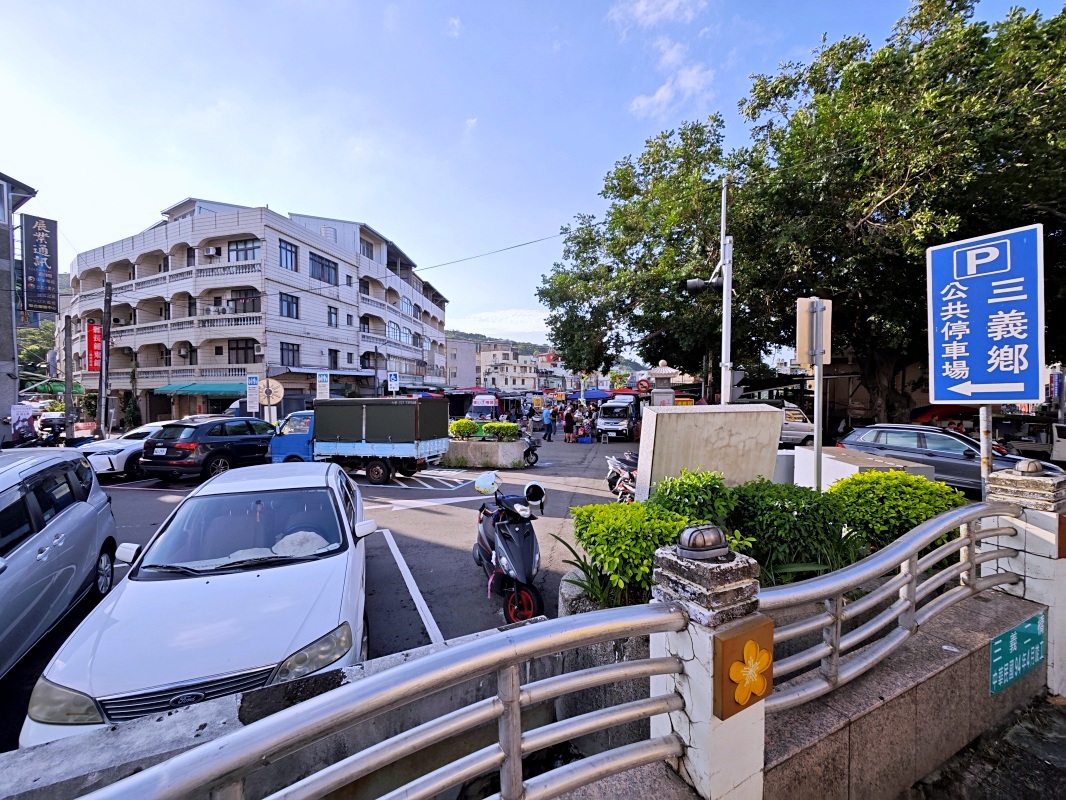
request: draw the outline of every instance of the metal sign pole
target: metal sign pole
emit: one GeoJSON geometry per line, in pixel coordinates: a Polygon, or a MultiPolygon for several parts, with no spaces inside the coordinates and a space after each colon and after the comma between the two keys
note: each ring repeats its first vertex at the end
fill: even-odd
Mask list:
{"type": "Polygon", "coordinates": [[[721,372],[721,383],[720,404],[725,405],[730,402],[732,389],[731,330],[732,264],[732,238],[726,236],[726,220],[728,175],[724,175],[722,182],[721,220],[720,243],[721,241],[722,287],[722,323],[721,372]]]}
{"type": "Polygon", "coordinates": [[[813,296],[810,301],[810,313],[812,314],[810,344],[810,359],[814,366],[814,439],[815,487],[818,492],[822,491],[822,431],[824,423],[823,416],[823,334],[822,330],[823,318],[823,305],[821,299],[813,296]]]}
{"type": "Polygon", "coordinates": [[[986,499],[988,478],[993,469],[993,459],[991,425],[991,406],[981,405],[979,412],[980,434],[981,464],[981,478],[982,500],[986,499]]]}

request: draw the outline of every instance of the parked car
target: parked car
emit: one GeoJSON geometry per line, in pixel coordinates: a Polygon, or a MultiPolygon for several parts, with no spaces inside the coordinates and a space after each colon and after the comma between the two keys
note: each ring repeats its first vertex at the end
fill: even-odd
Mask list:
{"type": "Polygon", "coordinates": [[[237,418],[224,420],[215,419],[202,422],[183,422],[167,424],[144,441],[140,465],[148,475],[166,480],[189,476],[210,477],[237,467],[265,463],[269,460],[268,447],[275,430],[273,425],[257,418],[237,418]]]}
{"type": "Polygon", "coordinates": [[[116,528],[108,497],[104,494],[86,458],[77,450],[52,449],[45,451],[6,451],[0,455],[0,678],[87,592],[103,597],[113,586],[116,528]]]}
{"type": "Polygon", "coordinates": [[[637,407],[634,402],[617,401],[613,400],[602,404],[598,410],[595,428],[596,436],[619,437],[628,442],[633,440],[635,434],[637,422],[636,415],[637,407]]]}
{"type": "Polygon", "coordinates": [[[786,444],[804,446],[814,444],[814,425],[799,407],[786,402],[783,410],[784,416],[780,438],[780,444],[786,444]]]}
{"type": "Polygon", "coordinates": [[[96,440],[80,446],[98,476],[122,474],[131,478],[143,477],[145,473],[140,465],[140,458],[144,445],[144,441],[154,434],[159,432],[167,422],[157,422],[134,428],[116,439],[96,440]]]}
{"type": "Polygon", "coordinates": [[[361,492],[338,465],[319,462],[259,466],[218,475],[195,489],[176,508],[139,556],[139,546],[124,543],[117,549],[120,560],[133,563],[128,576],[86,618],[54,656],[33,690],[19,744],[25,747],[238,692],[289,681],[328,668],[348,666],[366,658],[369,646],[365,612],[365,537],[377,529],[375,521],[364,519],[361,492]]]}
{"type": "MultiPolygon", "coordinates": [[[[955,487],[965,489],[981,489],[981,466],[980,443],[970,437],[934,426],[899,424],[876,424],[871,426],[856,428],[839,441],[837,446],[934,466],[936,479],[955,487]]],[[[993,455],[993,470],[1012,469],[1022,458],[1011,455],[998,445],[993,455]]],[[[1063,469],[1048,462],[1041,462],[1047,473],[1062,474],[1063,469]]]]}
{"type": "Polygon", "coordinates": [[[61,433],[65,430],[66,424],[66,418],[64,412],[50,412],[46,411],[41,413],[37,420],[37,425],[38,431],[42,434],[57,433],[61,433]]]}

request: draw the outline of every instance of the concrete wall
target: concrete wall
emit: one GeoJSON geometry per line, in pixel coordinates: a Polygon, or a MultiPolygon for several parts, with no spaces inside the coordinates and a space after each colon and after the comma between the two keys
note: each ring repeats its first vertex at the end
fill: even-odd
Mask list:
{"type": "MultiPolygon", "coordinates": [[[[861,472],[872,471],[902,470],[912,474],[922,475],[930,480],[935,480],[935,470],[933,466],[841,448],[822,448],[822,472],[821,489],[827,489],[837,481],[861,472]]],[[[815,464],[813,447],[797,447],[794,452],[795,456],[794,481],[796,485],[815,488],[815,464]]]]}
{"type": "MultiPolygon", "coordinates": [[[[411,660],[494,634],[494,629],[377,659],[346,669],[326,672],[298,681],[210,701],[28,749],[0,754],[0,796],[17,800],[66,800],[76,798],[312,697],[411,660]]],[[[303,749],[260,770],[245,780],[248,797],[264,797],[335,761],[421,723],[495,694],[495,676],[490,674],[381,715],[303,749]]],[[[378,797],[406,781],[496,739],[495,724],[430,748],[384,771],[367,776],[353,787],[357,797],[378,797]]],[[[552,656],[529,662],[521,675],[523,683],[560,674],[561,658],[552,656]]],[[[554,720],[551,703],[523,711],[524,723],[538,727],[554,720]]]]}
{"type": "Polygon", "coordinates": [[[782,422],[781,410],[765,405],[727,405],[723,406],[684,406],[650,407],[644,410],[639,456],[640,462],[637,479],[636,498],[642,500],[647,498],[653,485],[666,477],[677,476],[681,469],[722,471],[726,485],[734,486],[761,476],[774,477],[782,422]]]}
{"type": "Polygon", "coordinates": [[[454,440],[449,441],[449,449],[441,463],[448,466],[462,466],[491,469],[500,468],[521,468],[524,464],[523,456],[526,446],[524,442],[503,442],[472,440],[454,440]]]}

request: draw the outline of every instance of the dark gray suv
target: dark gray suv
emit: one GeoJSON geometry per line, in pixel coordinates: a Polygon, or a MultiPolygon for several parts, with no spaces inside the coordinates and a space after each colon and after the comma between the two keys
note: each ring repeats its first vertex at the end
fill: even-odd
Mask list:
{"type": "MultiPolygon", "coordinates": [[[[934,466],[936,479],[956,488],[980,490],[981,486],[981,466],[980,443],[970,437],[933,426],[897,424],[878,424],[867,427],[856,428],[839,441],[837,446],[934,466]]],[[[1004,448],[996,446],[993,456],[993,470],[1011,469],[1020,461],[1020,457],[1007,454],[1004,448]]],[[[1046,473],[1062,474],[1064,470],[1052,464],[1042,461],[1046,473]]]]}
{"type": "Polygon", "coordinates": [[[145,441],[140,460],[141,467],[151,476],[166,480],[198,475],[207,478],[234,468],[254,464],[268,463],[268,444],[275,432],[274,426],[257,418],[231,418],[198,422],[184,422],[167,424],[145,441]]]}

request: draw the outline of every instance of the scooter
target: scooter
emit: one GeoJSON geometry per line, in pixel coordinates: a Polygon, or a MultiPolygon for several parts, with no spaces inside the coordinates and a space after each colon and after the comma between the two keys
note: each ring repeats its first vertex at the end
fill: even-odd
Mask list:
{"type": "Polygon", "coordinates": [[[486,472],[475,481],[475,490],[484,495],[492,494],[495,504],[483,503],[478,512],[478,530],[472,553],[475,563],[482,567],[488,579],[487,597],[494,593],[504,598],[504,615],[508,624],[530,619],[543,613],[543,598],[533,582],[540,568],[540,552],[532,521],[536,519],[530,506],[538,502],[543,515],[545,492],[540,483],[532,482],[526,485],[522,495],[500,495],[500,479],[495,472],[486,472]]]}
{"type": "Polygon", "coordinates": [[[638,458],[636,453],[626,451],[622,457],[606,456],[608,464],[608,472],[605,479],[611,492],[617,493],[617,487],[619,482],[624,479],[628,479],[635,484],[635,475],[638,465],[638,458]]]}
{"type": "Polygon", "coordinates": [[[536,451],[542,444],[542,439],[533,437],[531,433],[526,433],[520,438],[526,445],[526,449],[524,452],[524,458],[526,466],[533,466],[538,462],[539,457],[536,451]]]}

